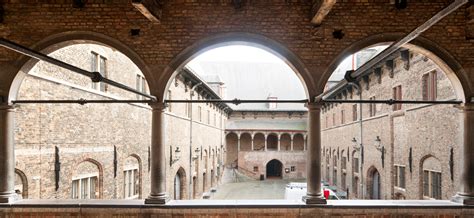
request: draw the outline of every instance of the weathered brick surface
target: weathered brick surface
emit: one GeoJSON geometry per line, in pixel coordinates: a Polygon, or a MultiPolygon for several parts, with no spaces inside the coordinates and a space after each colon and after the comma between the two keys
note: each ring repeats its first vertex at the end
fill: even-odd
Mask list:
{"type": "MultiPolygon", "coordinates": [[[[16,147],[16,167],[24,173],[28,184],[29,198],[64,199],[71,197],[71,179],[87,175],[99,175],[99,197],[106,199],[124,198],[124,170],[137,165],[141,175],[141,184],[140,199],[148,196],[150,185],[148,150],[151,137],[151,112],[149,106],[142,104],[87,104],[82,106],[74,104],[22,104],[17,108],[15,137],[16,147]],[[59,148],[59,153],[61,165],[59,189],[55,191],[54,152],[55,145],[59,148]],[[114,178],[114,145],[117,149],[117,176],[114,178]]],[[[223,128],[226,117],[222,111],[210,104],[198,104],[203,110],[203,119],[207,119],[207,110],[211,116],[210,124],[193,120],[192,147],[190,147],[190,120],[185,114],[185,104],[172,104],[166,113],[166,163],[170,164],[170,149],[181,148],[181,160],[167,167],[167,185],[169,193],[173,193],[174,178],[178,169],[182,167],[188,176],[191,171],[203,172],[207,171],[208,186],[203,190],[208,191],[211,185],[215,186],[222,170],[222,166],[217,166],[223,162],[222,140],[223,128]],[[190,152],[194,153],[198,147],[209,154],[198,161],[204,161],[208,158],[208,165],[190,165],[190,152]],[[211,138],[207,135],[216,136],[211,138]]],[[[42,62],[32,69],[24,80],[19,91],[18,99],[107,99],[137,99],[135,95],[109,86],[106,93],[91,89],[91,80],[42,62]]],[[[124,55],[115,50],[102,46],[86,44],[72,46],[56,51],[52,56],[87,70],[91,69],[91,50],[107,57],[108,77],[134,88],[136,75],[142,73],[124,55]]],[[[170,88],[173,98],[188,99],[190,92],[185,92],[184,82],[177,79],[177,87],[173,84],[170,88]]],[[[199,191],[196,196],[201,196],[203,179],[201,174],[196,174],[199,191]]],[[[193,106],[193,116],[198,117],[197,106],[193,106]]]]}
{"type": "MultiPolygon", "coordinates": [[[[459,189],[460,172],[462,165],[461,159],[462,141],[462,130],[461,111],[451,105],[417,105],[403,104],[401,110],[397,111],[392,110],[393,105],[377,104],[375,117],[369,115],[369,104],[363,104],[363,130],[364,160],[362,174],[364,181],[364,187],[369,186],[370,175],[370,169],[377,169],[381,176],[381,199],[393,199],[400,194],[408,199],[423,199],[422,192],[422,169],[441,171],[442,175],[442,199],[450,199],[459,189]],[[405,166],[406,189],[395,188],[394,174],[394,165],[400,165],[405,166]],[[381,152],[375,149],[375,140],[378,135],[386,151],[384,159],[384,166],[382,166],[381,152]],[[450,165],[450,151],[451,147],[454,152],[453,180],[451,180],[450,165]],[[425,160],[429,156],[434,157],[437,166],[429,165],[431,161],[425,160]],[[409,149],[412,148],[412,159],[411,163],[412,171],[410,171],[409,149]]],[[[327,104],[321,117],[323,160],[330,160],[323,163],[323,179],[332,183],[334,175],[333,173],[334,161],[338,164],[337,185],[341,189],[341,155],[347,156],[347,148],[350,156],[346,164],[346,183],[350,193],[353,193],[353,164],[352,160],[354,151],[352,139],[356,138],[360,144],[360,126],[358,120],[353,122],[353,104],[327,104]],[[341,123],[341,110],[344,110],[345,123],[341,123]],[[328,166],[330,171],[327,179],[328,166]]],[[[362,99],[368,99],[372,97],[379,100],[392,99],[392,88],[401,84],[402,88],[402,100],[422,100],[422,75],[437,70],[437,100],[452,100],[460,98],[455,93],[450,81],[443,71],[431,60],[420,54],[414,54],[410,61],[410,69],[406,70],[400,58],[396,58],[396,66],[393,78],[390,78],[388,70],[384,68],[380,85],[375,74],[370,75],[368,90],[365,82],[361,81],[362,93],[362,99]]],[[[347,99],[360,99],[354,88],[352,92],[347,93],[347,99]]],[[[360,191],[358,196],[350,195],[354,198],[361,198],[360,191]]],[[[365,198],[369,198],[366,190],[365,198]]]]}

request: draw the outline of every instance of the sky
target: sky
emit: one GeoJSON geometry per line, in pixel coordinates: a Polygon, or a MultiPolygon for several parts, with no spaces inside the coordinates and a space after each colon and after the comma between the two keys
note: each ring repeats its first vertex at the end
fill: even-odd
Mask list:
{"type": "Polygon", "coordinates": [[[188,64],[192,65],[200,62],[207,61],[226,61],[249,62],[277,63],[284,63],[280,58],[262,49],[250,46],[238,45],[232,45],[230,46],[225,46],[216,48],[205,52],[194,59],[188,64]]]}

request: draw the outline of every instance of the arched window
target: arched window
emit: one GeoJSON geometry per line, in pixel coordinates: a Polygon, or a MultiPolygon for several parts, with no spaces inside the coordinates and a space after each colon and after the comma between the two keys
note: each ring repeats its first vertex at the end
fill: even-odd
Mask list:
{"type": "Polygon", "coordinates": [[[422,182],[422,191],[423,199],[442,199],[442,171],[441,164],[438,159],[432,156],[425,158],[422,162],[421,178],[422,182]]]}
{"type": "Polygon", "coordinates": [[[136,199],[140,198],[141,186],[141,172],[140,161],[134,156],[130,156],[125,159],[125,161],[123,167],[123,188],[124,198],[129,199],[136,199]]]}
{"type": "Polygon", "coordinates": [[[100,181],[102,173],[101,172],[101,166],[98,161],[93,160],[89,159],[82,162],[77,165],[76,169],[73,173],[72,177],[72,181],[71,198],[76,199],[96,199],[101,198],[100,181]]]}

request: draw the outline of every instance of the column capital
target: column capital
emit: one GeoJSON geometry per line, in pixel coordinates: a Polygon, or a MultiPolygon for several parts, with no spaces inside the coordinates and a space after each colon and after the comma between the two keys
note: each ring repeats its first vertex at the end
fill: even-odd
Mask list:
{"type": "Polygon", "coordinates": [[[468,102],[469,103],[464,103],[458,106],[457,106],[460,110],[464,111],[468,111],[470,112],[474,111],[474,103],[468,102]]]}
{"type": "Polygon", "coordinates": [[[320,111],[323,105],[323,103],[319,102],[309,102],[305,104],[305,107],[307,107],[309,111],[320,111]]]}
{"type": "Polygon", "coordinates": [[[14,110],[17,106],[18,105],[10,104],[0,104],[0,110],[14,110]]]}
{"type": "Polygon", "coordinates": [[[159,110],[164,111],[168,105],[166,103],[162,102],[151,102],[153,103],[149,103],[149,105],[152,109],[153,110],[159,110]]]}

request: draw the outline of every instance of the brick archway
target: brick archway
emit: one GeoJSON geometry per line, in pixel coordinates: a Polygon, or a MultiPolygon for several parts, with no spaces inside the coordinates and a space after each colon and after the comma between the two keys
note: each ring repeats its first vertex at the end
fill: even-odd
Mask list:
{"type": "MultiPolygon", "coordinates": [[[[407,48],[421,54],[425,55],[436,63],[446,74],[454,87],[457,97],[463,101],[470,98],[473,93],[474,89],[469,79],[468,73],[464,70],[462,65],[458,62],[454,56],[450,54],[447,50],[435,42],[420,36],[415,39],[405,46],[407,48]]],[[[403,33],[384,33],[370,36],[356,42],[355,42],[348,46],[333,59],[323,73],[321,78],[316,86],[320,88],[319,93],[322,93],[326,83],[332,74],[343,60],[348,56],[366,48],[371,46],[391,43],[401,38],[406,34],[403,33]]]]}
{"type": "Polygon", "coordinates": [[[300,79],[304,87],[307,98],[315,96],[316,92],[315,82],[312,75],[298,56],[280,43],[268,37],[258,34],[243,32],[232,32],[230,33],[224,33],[205,38],[197,41],[186,48],[173,58],[158,79],[161,88],[159,92],[163,94],[157,97],[161,100],[165,99],[166,90],[168,90],[171,83],[171,79],[176,75],[179,69],[183,67],[194,58],[203,53],[214,48],[231,45],[247,45],[263,49],[275,55],[280,58],[289,65],[300,79]]]}

